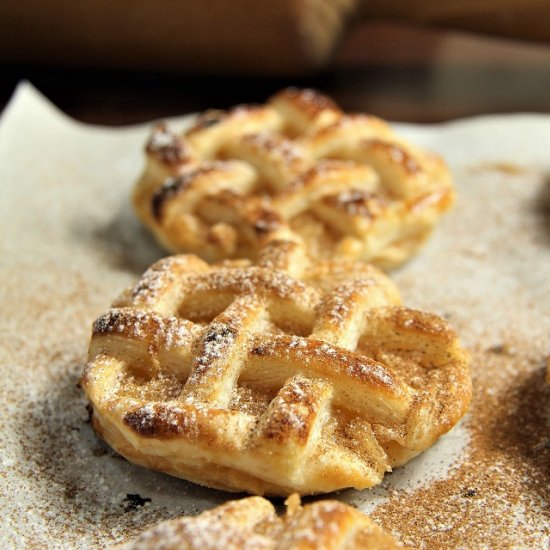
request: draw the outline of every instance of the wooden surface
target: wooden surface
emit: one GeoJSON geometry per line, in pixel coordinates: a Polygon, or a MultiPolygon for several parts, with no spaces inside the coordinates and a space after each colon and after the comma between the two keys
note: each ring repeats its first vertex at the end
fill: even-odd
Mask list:
{"type": "Polygon", "coordinates": [[[15,64],[0,66],[0,107],[6,104],[18,80],[28,79],[64,111],[77,119],[96,124],[121,125],[203,110],[209,107],[226,107],[241,102],[262,102],[268,95],[287,85],[314,86],[331,95],[347,110],[372,112],[387,119],[418,122],[433,122],[480,114],[515,112],[550,112],[550,45],[541,43],[516,41],[405,24],[377,22],[361,22],[351,29],[342,45],[332,66],[321,75],[300,79],[236,78],[217,76],[201,76],[148,72],[134,72],[41,67],[15,64]]]}

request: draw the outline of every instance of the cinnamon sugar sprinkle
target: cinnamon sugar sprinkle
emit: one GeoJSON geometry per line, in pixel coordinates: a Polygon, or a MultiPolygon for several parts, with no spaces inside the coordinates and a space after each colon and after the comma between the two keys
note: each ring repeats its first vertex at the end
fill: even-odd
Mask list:
{"type": "Polygon", "coordinates": [[[499,547],[506,541],[506,547],[544,547],[543,540],[550,541],[550,387],[544,383],[544,372],[542,358],[536,354],[521,357],[519,350],[526,350],[525,344],[512,353],[497,353],[480,345],[473,350],[473,361],[479,368],[474,371],[474,397],[467,423],[472,438],[465,459],[453,469],[449,477],[418,491],[397,495],[386,504],[380,506],[370,515],[387,530],[399,533],[403,543],[422,548],[466,548],[499,547]]]}
{"type": "MultiPolygon", "coordinates": [[[[135,150],[148,130],[114,135],[111,130],[88,129],[61,118],[27,90],[2,117],[3,222],[0,238],[3,253],[0,265],[2,404],[0,411],[0,538],[5,548],[102,548],[111,543],[129,540],[160,520],[203,511],[235,497],[136,466],[120,458],[94,435],[86,410],[86,402],[76,385],[85,363],[92,321],[105,311],[116,293],[136,280],[157,252],[133,217],[124,213],[135,169],[135,150]],[[23,130],[33,146],[18,146],[23,130]],[[143,505],[129,507],[129,497],[143,505]]],[[[456,452],[451,468],[434,466],[436,475],[421,470],[422,484],[416,487],[407,477],[415,461],[385,478],[386,499],[370,509],[373,519],[403,542],[417,548],[548,548],[550,544],[550,385],[545,382],[545,367],[550,348],[550,230],[543,204],[548,204],[550,163],[547,151],[550,121],[542,117],[533,122],[512,117],[497,120],[506,131],[492,133],[484,120],[465,121],[439,128],[425,128],[417,135],[446,138],[436,142],[453,167],[458,189],[457,206],[414,260],[394,276],[407,305],[445,314],[471,352],[475,398],[457,436],[469,435],[456,452]],[[484,163],[509,162],[522,167],[521,172],[467,169],[484,163]],[[393,482],[402,472],[408,483],[402,488],[393,482]]],[[[364,509],[376,499],[374,490],[329,495],[364,509]]],[[[245,387],[236,399],[255,407],[254,390],[245,387]]],[[[441,445],[426,452],[439,460],[441,445]]],[[[442,442],[452,441],[453,431],[442,442]]]]}

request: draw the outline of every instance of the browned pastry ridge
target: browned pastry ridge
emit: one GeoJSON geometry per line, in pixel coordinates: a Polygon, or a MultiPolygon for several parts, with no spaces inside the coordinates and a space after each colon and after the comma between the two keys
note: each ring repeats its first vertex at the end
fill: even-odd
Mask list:
{"type": "Polygon", "coordinates": [[[454,192],[448,168],[438,156],[414,146],[394,133],[386,122],[373,116],[362,114],[345,114],[328,98],[314,91],[289,88],[275,95],[264,106],[242,105],[227,111],[208,111],[201,115],[190,129],[178,135],[162,124],[155,128],[147,145],[147,165],[135,188],[133,200],[137,214],[167,249],[176,252],[192,252],[209,261],[242,257],[255,259],[262,246],[273,239],[288,239],[304,243],[311,254],[318,257],[369,261],[387,269],[399,264],[416,251],[431,231],[438,218],[454,201],[454,192]]]}
{"type": "Polygon", "coordinates": [[[362,263],[311,260],[296,242],[274,241],[263,250],[256,265],[247,260],[227,261],[212,266],[193,255],[172,256],[158,262],[94,324],[88,364],[80,381],[93,407],[93,426],[100,436],[130,461],[211,487],[259,494],[323,493],[347,487],[362,489],[380,483],[384,473],[414,457],[455,425],[465,412],[472,395],[468,356],[445,321],[437,316],[402,307],[397,289],[387,276],[375,268],[362,263]]]}
{"type": "Polygon", "coordinates": [[[184,517],[165,521],[146,531],[134,541],[115,547],[119,550],[234,550],[394,550],[404,547],[367,516],[351,507],[334,500],[325,500],[302,506],[298,495],[293,495],[287,499],[287,510],[284,516],[277,516],[273,504],[261,497],[250,497],[229,502],[193,517],[184,517]]]}

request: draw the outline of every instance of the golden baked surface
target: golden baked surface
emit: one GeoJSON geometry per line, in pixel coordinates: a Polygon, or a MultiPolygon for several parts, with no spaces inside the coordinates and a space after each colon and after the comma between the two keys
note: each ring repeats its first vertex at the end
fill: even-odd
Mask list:
{"type": "Polygon", "coordinates": [[[163,522],[145,532],[133,542],[116,547],[120,550],[295,550],[396,550],[404,547],[367,516],[353,508],[335,500],[325,500],[302,506],[296,494],[287,499],[287,510],[285,516],[277,516],[273,504],[261,497],[252,497],[228,502],[194,517],[183,517],[163,522]]]}
{"type": "Polygon", "coordinates": [[[174,133],[164,123],[155,128],[147,145],[147,165],[135,188],[133,199],[136,212],[164,246],[173,252],[192,252],[209,261],[242,257],[255,259],[260,248],[268,241],[282,238],[303,242],[313,255],[326,258],[339,257],[352,260],[365,260],[387,268],[403,262],[421,245],[442,213],[453,204],[454,192],[449,172],[441,157],[413,146],[394,133],[387,123],[373,116],[362,114],[345,114],[328,98],[314,91],[289,88],[278,93],[263,106],[243,105],[227,111],[208,111],[199,116],[194,126],[181,135],[174,133]]]}
{"type": "Polygon", "coordinates": [[[466,410],[471,392],[468,356],[445,321],[437,316],[401,307],[397,288],[380,270],[362,263],[310,260],[298,243],[275,240],[262,251],[255,266],[249,260],[228,261],[212,266],[193,255],[168,257],[151,266],[134,288],[125,292],[110,311],[95,321],[87,366],[81,381],[93,408],[93,425],[99,435],[128,460],[211,487],[257,494],[323,493],[347,487],[361,489],[379,484],[385,472],[408,461],[453,427],[466,410]]]}

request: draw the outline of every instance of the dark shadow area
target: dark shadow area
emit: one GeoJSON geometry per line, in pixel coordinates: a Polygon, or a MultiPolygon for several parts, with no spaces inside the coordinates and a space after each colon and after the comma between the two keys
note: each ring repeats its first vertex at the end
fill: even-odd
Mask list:
{"type": "Polygon", "coordinates": [[[96,124],[119,125],[131,124],[201,111],[210,108],[225,108],[242,103],[259,103],[281,88],[291,85],[322,88],[330,88],[332,77],[328,74],[305,78],[231,77],[220,75],[201,75],[146,71],[49,67],[45,67],[29,64],[3,64],[0,76],[0,106],[8,100],[18,82],[23,79],[28,80],[62,110],[72,117],[82,121],[96,124]]]}
{"type": "Polygon", "coordinates": [[[307,76],[247,76],[237,67],[218,64],[214,75],[154,70],[111,69],[94,66],[76,65],[57,66],[49,59],[50,65],[6,59],[0,64],[0,108],[5,105],[19,80],[29,80],[62,110],[78,120],[95,124],[122,125],[196,112],[209,108],[226,108],[235,104],[264,102],[267,97],[285,86],[315,87],[330,95],[346,110],[372,112],[384,118],[410,122],[436,122],[473,115],[524,111],[550,113],[550,45],[533,41],[510,40],[398,20],[380,20],[367,18],[358,20],[348,28],[331,62],[326,64],[321,71],[307,76]]]}
{"type": "Polygon", "coordinates": [[[96,242],[105,253],[104,259],[108,266],[140,275],[155,261],[170,254],[158,244],[151,233],[139,222],[129,202],[122,205],[110,222],[103,226],[90,228],[92,240],[96,242]]]}

